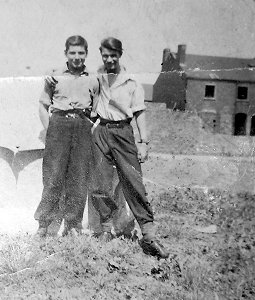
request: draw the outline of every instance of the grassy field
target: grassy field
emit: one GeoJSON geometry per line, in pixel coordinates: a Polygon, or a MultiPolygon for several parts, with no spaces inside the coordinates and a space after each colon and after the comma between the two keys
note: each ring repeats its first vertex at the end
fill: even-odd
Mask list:
{"type": "MultiPolygon", "coordinates": [[[[127,299],[138,300],[142,299],[222,300],[255,299],[255,213],[253,139],[214,135],[200,129],[197,116],[188,114],[163,110],[164,115],[160,122],[156,122],[162,115],[162,110],[149,108],[149,124],[151,139],[151,156],[143,166],[144,179],[151,203],[155,213],[159,240],[170,250],[170,257],[165,261],[144,255],[136,240],[117,238],[104,245],[91,237],[88,230],[84,235],[53,238],[38,240],[31,233],[0,234],[0,299],[127,299]]],[[[23,178],[24,188],[39,171],[39,167],[27,175],[27,181],[23,178]]]]}
{"type": "Polygon", "coordinates": [[[117,238],[106,244],[101,244],[89,235],[62,237],[55,239],[38,240],[27,234],[13,236],[1,235],[0,278],[1,299],[183,299],[255,299],[255,270],[254,266],[255,256],[255,225],[254,221],[255,207],[254,196],[246,193],[232,194],[216,190],[210,190],[205,193],[200,189],[178,188],[167,191],[155,190],[151,192],[151,202],[156,212],[156,219],[158,226],[159,238],[170,251],[171,255],[167,260],[158,260],[143,254],[137,242],[121,238],[117,238]]]}

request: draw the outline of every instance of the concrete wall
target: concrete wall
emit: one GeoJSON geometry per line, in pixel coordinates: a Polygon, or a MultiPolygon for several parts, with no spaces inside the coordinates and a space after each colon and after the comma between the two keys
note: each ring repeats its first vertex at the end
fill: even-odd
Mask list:
{"type": "Polygon", "coordinates": [[[178,71],[170,71],[166,72],[161,72],[153,87],[153,102],[157,102],[166,103],[167,108],[169,108],[183,110],[185,109],[185,79],[184,79],[182,74],[178,71]]]}
{"type": "Polygon", "coordinates": [[[44,145],[40,138],[40,134],[43,128],[39,119],[38,110],[38,100],[42,90],[44,81],[42,77],[22,77],[18,78],[8,78],[0,80],[0,124],[1,128],[0,135],[0,146],[8,148],[14,151],[32,149],[39,149],[44,148],[44,145]]]}

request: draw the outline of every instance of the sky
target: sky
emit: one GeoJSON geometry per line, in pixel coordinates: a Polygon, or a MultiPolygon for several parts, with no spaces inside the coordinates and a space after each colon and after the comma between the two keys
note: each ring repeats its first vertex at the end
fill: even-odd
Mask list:
{"type": "Polygon", "coordinates": [[[123,43],[124,53],[121,62],[126,65],[130,73],[148,74],[160,72],[163,48],[170,48],[173,53],[177,51],[178,44],[187,44],[187,53],[209,55],[243,57],[255,57],[255,43],[254,39],[255,25],[255,1],[251,0],[0,0],[0,41],[0,62],[1,66],[0,77],[25,76],[39,76],[44,74],[52,68],[60,66],[65,62],[64,45],[66,38],[71,35],[79,34],[85,37],[89,44],[89,53],[86,63],[91,71],[95,71],[101,62],[98,48],[102,39],[108,36],[118,37],[123,43]]]}

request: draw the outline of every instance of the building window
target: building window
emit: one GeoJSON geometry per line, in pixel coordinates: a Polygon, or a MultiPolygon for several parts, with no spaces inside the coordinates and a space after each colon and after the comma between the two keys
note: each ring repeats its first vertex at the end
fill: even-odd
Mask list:
{"type": "Polygon", "coordinates": [[[247,100],[248,98],[248,87],[243,86],[239,86],[237,92],[237,99],[243,100],[247,100]]]}
{"type": "Polygon", "coordinates": [[[205,88],[205,98],[211,98],[209,99],[215,98],[215,85],[206,85],[205,88]]]}
{"type": "Polygon", "coordinates": [[[234,135],[246,135],[246,127],[247,115],[243,113],[237,113],[235,116],[234,131],[234,135]]]}
{"type": "Polygon", "coordinates": [[[251,136],[255,136],[255,117],[254,114],[251,118],[251,123],[250,134],[251,136]]]}

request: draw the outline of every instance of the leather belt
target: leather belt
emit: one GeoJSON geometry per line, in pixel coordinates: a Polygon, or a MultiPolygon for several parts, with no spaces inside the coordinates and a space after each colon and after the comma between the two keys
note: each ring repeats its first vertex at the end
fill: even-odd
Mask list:
{"type": "Polygon", "coordinates": [[[73,109],[71,110],[64,110],[54,111],[53,114],[54,114],[68,118],[79,119],[79,118],[83,119],[86,118],[90,118],[90,110],[88,109],[73,109]]]}
{"type": "Polygon", "coordinates": [[[105,126],[109,128],[123,128],[125,126],[130,124],[132,119],[131,118],[123,120],[119,120],[117,121],[111,120],[100,118],[100,125],[105,126]]]}

